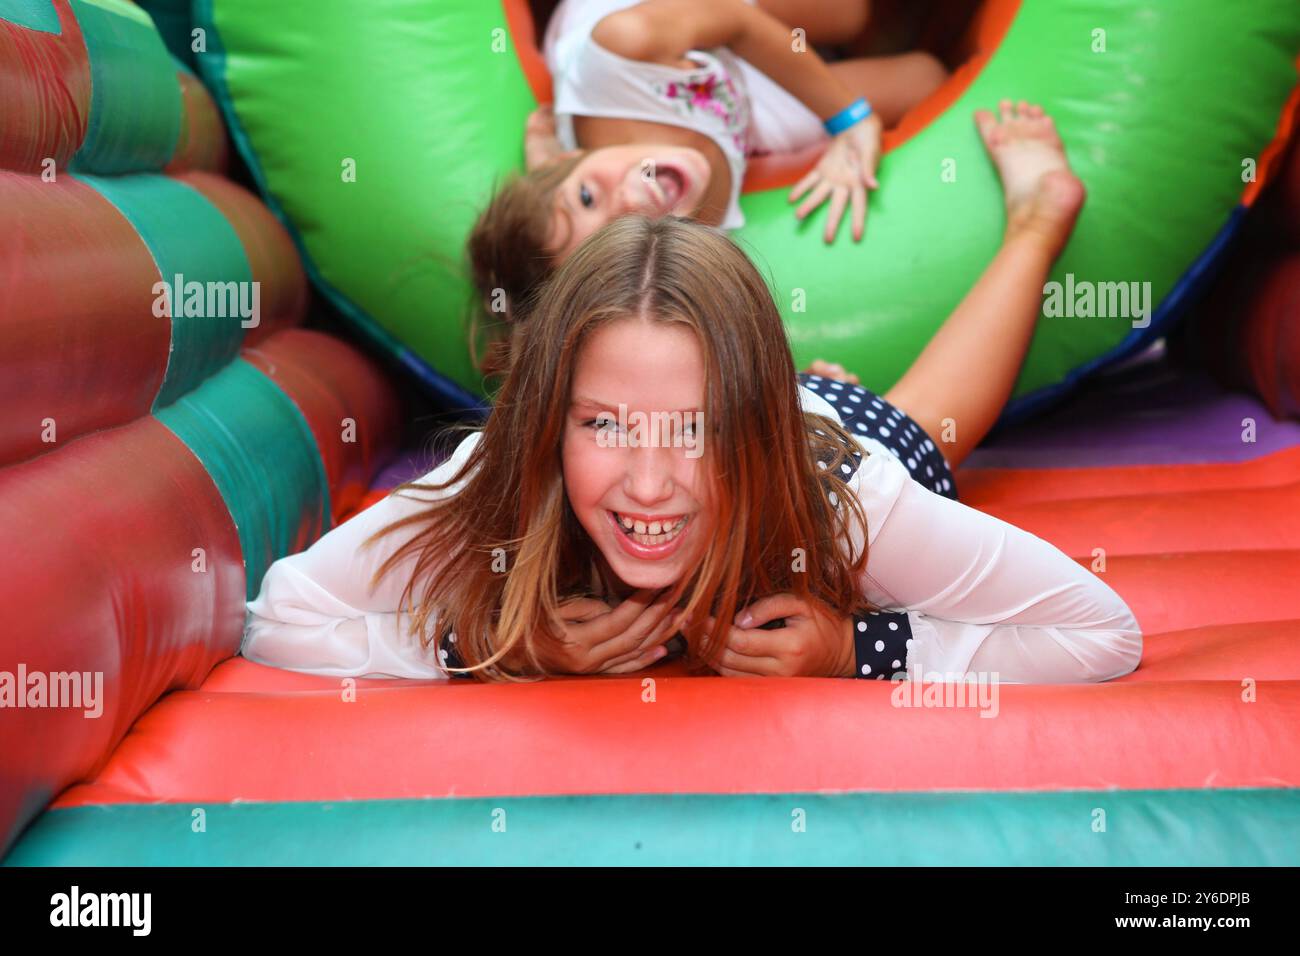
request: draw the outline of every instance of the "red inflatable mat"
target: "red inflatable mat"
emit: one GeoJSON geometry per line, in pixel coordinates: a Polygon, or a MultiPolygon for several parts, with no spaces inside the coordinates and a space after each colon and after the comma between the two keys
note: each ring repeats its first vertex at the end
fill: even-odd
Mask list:
{"type": "Polygon", "coordinates": [[[1255,400],[1221,390],[1202,376],[1144,363],[1114,374],[1044,419],[1010,430],[977,451],[957,477],[963,500],[1042,535],[1097,572],[1129,602],[1145,631],[1144,661],[1135,673],[1103,685],[998,686],[998,720],[982,719],[977,708],[894,706],[895,687],[858,681],[693,678],[671,663],[634,677],[569,679],[521,686],[486,686],[471,682],[357,681],[352,703],[342,681],[267,668],[238,658],[221,664],[198,690],[171,693],[141,718],[96,779],[63,793],[55,807],[108,803],[270,801],[495,795],[720,792],[1129,789],[1297,787],[1300,781],[1300,622],[1295,581],[1300,580],[1300,424],[1272,419],[1255,400]],[[653,702],[646,701],[645,675],[655,678],[653,702]]]}
{"type": "Polygon", "coordinates": [[[348,799],[525,794],[854,790],[1142,788],[1300,786],[1300,616],[1295,611],[1300,550],[1278,548],[1276,540],[1295,536],[1295,449],[1243,463],[969,473],[970,501],[1010,516],[1090,564],[1093,546],[1107,548],[1106,580],[1131,604],[1147,635],[1143,666],[1125,679],[1099,685],[998,687],[998,720],[982,720],[977,709],[894,706],[893,687],[852,681],[691,678],[672,666],[654,669],[654,702],[644,702],[643,677],[564,680],[521,686],[358,680],[355,701],[347,702],[342,681],[279,671],[238,659],[219,666],[200,690],[170,694],[140,720],[96,781],[65,792],[55,807],[116,802],[348,799]],[[1255,484],[1256,520],[1233,523],[1223,513],[1255,484]],[[1030,478],[1037,503],[1012,505],[1005,499],[1030,478]]]}

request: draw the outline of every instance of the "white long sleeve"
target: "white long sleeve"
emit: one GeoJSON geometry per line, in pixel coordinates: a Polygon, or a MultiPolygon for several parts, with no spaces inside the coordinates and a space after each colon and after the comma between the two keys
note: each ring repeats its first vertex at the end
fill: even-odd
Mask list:
{"type": "MultiPolygon", "coordinates": [[[[395,520],[424,510],[426,504],[457,492],[463,482],[440,493],[403,491],[400,496],[392,494],[332,529],[304,551],[278,559],[267,569],[257,598],[248,603],[242,653],[248,659],[268,665],[321,675],[444,679],[449,677],[430,652],[409,632],[410,614],[397,614],[401,593],[414,568],[415,555],[408,555],[371,590],[368,585],[377,567],[421,530],[410,526],[385,536],[363,550],[361,545],[371,534],[395,520]]],[[[476,431],[463,440],[449,459],[420,479],[427,483],[446,481],[458,470],[482,435],[476,431]]],[[[422,593],[417,589],[413,597],[418,604],[422,593]]]]}
{"type": "MultiPolygon", "coordinates": [[[[1023,530],[928,490],[878,441],[854,435],[866,453],[849,486],[861,502],[868,519],[869,562],[861,581],[863,597],[884,608],[907,611],[913,637],[907,671],[915,680],[930,675],[996,674],[1001,682],[1054,683],[1101,681],[1131,673],[1141,657],[1143,635],[1129,608],[1110,587],[1051,544],[1023,530]]],[[[267,571],[257,598],[249,603],[242,654],[249,659],[274,666],[330,676],[385,676],[429,679],[449,676],[409,632],[409,616],[395,613],[414,558],[410,555],[371,591],[367,585],[374,570],[418,529],[406,528],[361,551],[361,542],[381,527],[424,508],[417,500],[391,495],[327,533],[304,552],[278,559],[267,571]]],[[[481,436],[476,432],[463,440],[450,458],[421,481],[444,482],[459,468],[481,436]]],[[[803,408],[840,420],[833,406],[802,386],[799,391],[803,408]]],[[[424,502],[454,493],[459,484],[439,495],[423,493],[424,502]]],[[[861,528],[855,528],[855,547],[861,547],[861,528]]]]}
{"type": "MultiPolygon", "coordinates": [[[[1134,671],[1142,653],[1142,633],[1130,609],[1114,590],[1053,545],[1017,527],[934,492],[912,479],[904,465],[882,444],[865,436],[852,436],[867,453],[848,485],[858,496],[868,520],[868,564],[861,582],[865,598],[888,610],[907,610],[913,637],[907,668],[910,679],[957,679],[966,674],[983,674],[1005,683],[1063,683],[1104,681],[1134,671]]],[[[821,397],[801,389],[804,408],[840,420],[836,410],[821,397]]],[[[858,527],[853,545],[860,549],[862,536],[858,527]]]]}

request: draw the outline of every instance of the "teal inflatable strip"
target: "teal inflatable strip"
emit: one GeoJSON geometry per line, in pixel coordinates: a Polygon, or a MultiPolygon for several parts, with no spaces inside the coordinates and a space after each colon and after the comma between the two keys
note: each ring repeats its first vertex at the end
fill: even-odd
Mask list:
{"type": "Polygon", "coordinates": [[[51,0],[0,0],[0,20],[5,20],[25,28],[56,35],[62,34],[57,12],[51,0]]]}
{"type": "Polygon", "coordinates": [[[172,299],[172,343],[165,378],[154,404],[155,409],[170,404],[211,374],[229,363],[238,353],[245,334],[244,315],[256,302],[251,267],[238,235],[219,210],[198,192],[178,181],[155,173],[124,177],[78,176],[113,204],[139,233],[152,255],[172,299]],[[173,291],[180,275],[180,293],[173,291]]]}
{"type": "Polygon", "coordinates": [[[147,14],[123,0],[72,0],[72,7],[83,32],[88,53],[92,84],[92,99],[85,138],[71,165],[74,170],[100,174],[114,174],[162,169],[174,155],[181,129],[182,99],[172,59],[147,14]]]}
{"type": "Polygon", "coordinates": [[[1292,866],[1300,862],[1300,846],[1294,838],[1300,819],[1300,790],[1294,789],[708,795],[704,794],[405,800],[316,803],[121,805],[60,809],[43,813],[10,853],[5,865],[66,866],[105,865],[462,865],[915,866],[919,865],[1292,866]],[[203,811],[203,832],[194,829],[200,807],[203,811]]]}
{"type": "Polygon", "coordinates": [[[192,71],[196,70],[196,58],[192,49],[191,18],[190,0],[138,0],[139,4],[151,17],[160,35],[172,55],[185,63],[192,71]]]}
{"type": "Polygon", "coordinates": [[[246,600],[256,597],[266,569],[277,557],[303,549],[329,529],[332,518],[328,485],[319,449],[308,425],[295,405],[273,381],[242,358],[237,360],[168,407],[155,410],[155,417],[184,443],[204,465],[222,495],[237,528],[246,570],[246,600]]]}

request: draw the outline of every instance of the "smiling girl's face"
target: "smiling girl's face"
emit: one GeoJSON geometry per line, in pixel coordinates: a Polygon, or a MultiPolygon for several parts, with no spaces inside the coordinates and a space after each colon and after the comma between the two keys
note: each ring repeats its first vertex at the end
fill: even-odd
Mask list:
{"type": "Polygon", "coordinates": [[[629,213],[640,213],[653,217],[668,215],[689,216],[697,210],[709,185],[711,171],[707,158],[697,150],[686,146],[635,143],[594,149],[582,158],[557,188],[549,248],[555,250],[557,261],[562,262],[581,241],[612,220],[629,213]]]}
{"type": "Polygon", "coordinates": [[[565,423],[562,454],[564,480],[569,504],[611,572],[630,589],[668,587],[695,568],[713,531],[704,505],[707,474],[703,456],[690,449],[704,448],[703,435],[677,441],[654,430],[652,440],[620,447],[613,441],[598,441],[599,422],[612,419],[616,425],[606,435],[616,436],[620,402],[628,415],[679,412],[685,426],[693,425],[704,408],[704,360],[695,334],[687,327],[631,318],[604,324],[587,338],[576,359],[570,403],[565,423]]]}

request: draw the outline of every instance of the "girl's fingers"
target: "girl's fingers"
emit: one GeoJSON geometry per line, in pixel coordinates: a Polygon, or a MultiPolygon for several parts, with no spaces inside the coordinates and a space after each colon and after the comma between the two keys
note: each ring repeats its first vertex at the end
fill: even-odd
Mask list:
{"type": "Polygon", "coordinates": [[[634,634],[624,634],[619,637],[591,650],[591,656],[601,670],[636,659],[652,647],[645,646],[644,639],[634,634]]]}
{"type": "Polygon", "coordinates": [[[797,219],[803,219],[823,202],[832,189],[831,185],[823,180],[819,182],[809,197],[797,208],[795,215],[797,219]]]}
{"type": "Polygon", "coordinates": [[[765,623],[773,619],[807,615],[809,611],[809,605],[791,592],[778,592],[758,599],[739,611],[735,622],[737,626],[749,628],[757,624],[765,623]],[[746,613],[751,617],[750,623],[744,620],[746,613]]]}
{"type": "Polygon", "coordinates": [[[713,667],[725,676],[780,676],[780,662],[770,657],[751,657],[739,654],[725,648],[713,667]]]}
{"type": "Polygon", "coordinates": [[[567,623],[582,623],[600,615],[609,613],[613,610],[604,602],[594,598],[576,598],[567,601],[560,605],[559,611],[560,619],[567,623]]]}
{"type": "Polygon", "coordinates": [[[667,614],[648,637],[640,639],[628,649],[625,643],[616,648],[613,641],[609,642],[611,657],[600,664],[599,668],[600,672],[616,672],[611,669],[625,665],[628,671],[637,670],[666,655],[666,650],[659,651],[678,631],[681,612],[674,611],[667,614]],[[638,666],[632,666],[636,661],[642,661],[638,666]]]}
{"type": "Polygon", "coordinates": [[[788,647],[790,640],[788,628],[771,630],[759,628],[744,629],[740,628],[731,628],[728,632],[724,653],[730,653],[749,660],[777,660],[783,648],[788,647]]]}
{"type": "Polygon", "coordinates": [[[667,589],[641,588],[625,599],[611,612],[607,619],[611,630],[611,635],[621,634],[633,627],[647,614],[653,615],[661,605],[667,593],[667,589]]]}
{"type": "Polygon", "coordinates": [[[999,101],[999,112],[1003,122],[1007,122],[1013,119],[1013,110],[1011,100],[1007,99],[1003,99],[999,101]]]}
{"type": "Polygon", "coordinates": [[[827,222],[824,234],[824,241],[828,243],[833,241],[838,230],[838,227],[849,199],[850,190],[843,186],[836,186],[832,194],[827,222]]]}
{"type": "Polygon", "coordinates": [[[657,659],[656,653],[661,645],[649,648],[635,648],[631,652],[623,654],[601,663],[595,669],[599,672],[603,673],[622,672],[613,670],[617,668],[638,669],[636,665],[643,666],[657,659]]]}
{"type": "MultiPolygon", "coordinates": [[[[750,660],[775,660],[782,648],[788,644],[789,638],[784,629],[769,630],[757,627],[751,628],[742,628],[729,625],[724,632],[724,654],[731,654],[750,660]]],[[[709,616],[706,620],[706,628],[712,635],[715,619],[709,616]]]]}
{"type": "MultiPolygon", "coordinates": [[[[670,591],[666,588],[659,597],[639,611],[634,619],[622,628],[591,647],[591,655],[598,660],[606,660],[624,655],[648,645],[648,639],[654,636],[675,611],[669,600],[670,591]]],[[[615,619],[612,613],[608,620],[615,619]]],[[[633,599],[629,598],[625,605],[633,599]]]]}
{"type": "Polygon", "coordinates": [[[661,659],[667,652],[661,648],[657,647],[637,654],[633,660],[618,664],[612,664],[601,669],[600,673],[613,674],[632,673],[643,669],[661,659]]]}
{"type": "Polygon", "coordinates": [[[789,196],[788,201],[792,203],[798,200],[820,177],[820,173],[818,169],[814,168],[799,181],[792,190],[789,196]]]}
{"type": "Polygon", "coordinates": [[[867,209],[866,198],[866,191],[864,187],[854,187],[851,191],[853,239],[860,242],[863,236],[867,209]]]}
{"type": "Polygon", "coordinates": [[[680,624],[683,613],[673,607],[652,631],[639,644],[639,650],[648,650],[665,643],[673,637],[680,629],[680,624]]]}

